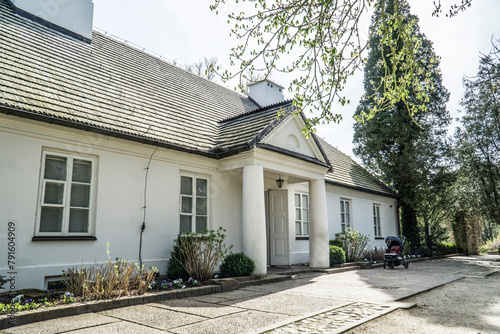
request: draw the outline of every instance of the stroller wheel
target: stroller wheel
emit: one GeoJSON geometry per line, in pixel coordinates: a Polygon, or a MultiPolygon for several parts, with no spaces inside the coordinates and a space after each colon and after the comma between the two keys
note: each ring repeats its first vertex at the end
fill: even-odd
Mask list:
{"type": "Polygon", "coordinates": [[[408,269],[409,265],[409,262],[407,261],[405,261],[404,264],[405,269],[408,269]]]}
{"type": "Polygon", "coordinates": [[[385,261],[384,261],[383,265],[383,269],[386,269],[387,265],[385,261]]]}
{"type": "Polygon", "coordinates": [[[390,269],[394,269],[394,262],[390,262],[389,265],[390,269]]]}

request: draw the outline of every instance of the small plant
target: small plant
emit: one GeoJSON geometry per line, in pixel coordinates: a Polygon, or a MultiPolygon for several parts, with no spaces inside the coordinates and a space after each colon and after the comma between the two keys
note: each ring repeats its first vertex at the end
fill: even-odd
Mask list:
{"type": "Polygon", "coordinates": [[[143,267],[140,269],[138,264],[117,258],[114,263],[109,256],[109,243],[107,246],[108,263],[98,266],[97,264],[91,267],[71,268],[63,272],[62,279],[72,296],[67,295],[65,300],[70,300],[75,296],[82,297],[83,300],[89,300],[111,298],[133,294],[142,294],[147,290],[157,273],[157,269],[155,267],[147,269],[143,267]]]}
{"type": "Polygon", "coordinates": [[[369,237],[360,233],[360,232],[351,228],[346,228],[345,232],[335,234],[336,239],[340,240],[342,243],[342,247],[346,253],[346,257],[348,261],[357,261],[363,258],[364,253],[369,241],[369,237]]]}
{"type": "Polygon", "coordinates": [[[5,281],[5,276],[1,275],[0,276],[0,289],[3,289],[4,285],[7,281],[6,279],[5,281]]]}
{"type": "Polygon", "coordinates": [[[346,259],[345,251],[340,247],[332,245],[330,245],[329,248],[330,268],[331,267],[336,264],[341,264],[345,263],[346,259]]]}
{"type": "Polygon", "coordinates": [[[456,254],[457,252],[457,246],[451,243],[441,242],[436,244],[436,252],[442,255],[452,254],[456,254]]]}
{"type": "Polygon", "coordinates": [[[337,239],[333,239],[329,240],[329,245],[332,246],[343,247],[343,242],[339,239],[335,238],[337,239]]]}
{"type": "Polygon", "coordinates": [[[365,262],[377,263],[383,261],[383,258],[385,253],[384,248],[381,248],[375,247],[372,249],[366,250],[363,256],[365,262]]]}
{"type": "Polygon", "coordinates": [[[255,264],[254,261],[242,252],[237,253],[232,253],[227,256],[223,261],[220,267],[220,274],[225,277],[232,276],[230,277],[248,276],[252,274],[255,268],[255,264]]]}
{"type": "Polygon", "coordinates": [[[173,249],[170,255],[170,257],[167,268],[167,272],[166,273],[168,277],[176,277],[181,278],[184,280],[188,279],[190,277],[186,270],[182,264],[185,260],[180,251],[178,246],[174,245],[173,249]]]}
{"type": "Polygon", "coordinates": [[[417,250],[417,254],[422,255],[424,257],[428,257],[432,256],[432,252],[430,248],[428,246],[422,245],[417,250]]]}
{"type": "Polygon", "coordinates": [[[217,267],[221,261],[227,254],[232,247],[227,248],[224,243],[226,230],[221,227],[216,231],[212,230],[206,230],[201,233],[187,232],[183,232],[179,233],[178,237],[175,241],[175,246],[178,246],[179,256],[177,257],[174,252],[174,257],[185,269],[189,276],[204,281],[212,277],[217,267]]]}

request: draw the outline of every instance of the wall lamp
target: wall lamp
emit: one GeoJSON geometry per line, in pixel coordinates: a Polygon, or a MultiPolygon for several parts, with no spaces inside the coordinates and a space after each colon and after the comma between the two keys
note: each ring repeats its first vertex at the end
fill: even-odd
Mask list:
{"type": "Polygon", "coordinates": [[[282,180],[280,174],[279,177],[276,181],[276,183],[279,189],[280,187],[280,190],[283,186],[284,182],[283,178],[282,180]]]}

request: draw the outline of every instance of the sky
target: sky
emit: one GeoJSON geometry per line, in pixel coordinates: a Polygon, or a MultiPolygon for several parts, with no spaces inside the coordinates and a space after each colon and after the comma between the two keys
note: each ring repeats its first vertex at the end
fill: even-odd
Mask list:
{"type": "MultiPolygon", "coordinates": [[[[184,1],[162,0],[94,0],[94,27],[135,46],[182,66],[196,62],[206,57],[216,57],[223,69],[229,68],[229,56],[231,48],[237,46],[239,41],[229,36],[232,25],[227,23],[227,13],[241,10],[242,5],[230,0],[226,0],[227,4],[216,14],[209,9],[212,0],[194,0],[184,1]]],[[[418,15],[420,29],[433,44],[435,53],[441,57],[441,67],[444,85],[450,93],[450,98],[447,108],[454,119],[460,117],[460,100],[463,94],[462,78],[467,77],[474,77],[477,72],[480,53],[487,54],[492,49],[491,40],[500,38],[500,0],[473,0],[471,7],[454,18],[446,18],[443,13],[439,18],[432,17],[433,0],[409,0],[412,14],[418,15]]],[[[317,134],[325,139],[345,153],[353,157],[352,149],[353,127],[354,122],[352,115],[363,93],[363,73],[360,71],[348,81],[344,94],[352,103],[344,107],[339,106],[333,112],[342,114],[343,120],[338,124],[331,124],[317,127],[317,134]]],[[[287,75],[273,74],[272,80],[287,87],[294,77],[294,73],[287,75]]],[[[441,0],[445,9],[448,4],[461,2],[460,0],[441,0]]],[[[456,120],[449,130],[450,135],[457,124],[456,120]]],[[[364,25],[367,31],[369,23],[369,14],[364,25]]],[[[285,99],[293,96],[285,94],[285,99]]]]}

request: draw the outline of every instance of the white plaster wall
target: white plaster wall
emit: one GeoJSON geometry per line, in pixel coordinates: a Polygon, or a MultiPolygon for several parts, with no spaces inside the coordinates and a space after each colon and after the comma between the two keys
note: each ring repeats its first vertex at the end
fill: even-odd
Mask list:
{"type": "MultiPolygon", "coordinates": [[[[132,261],[138,261],[140,227],[143,219],[145,169],[154,147],[36,122],[0,115],[0,249],[7,249],[7,223],[12,220],[16,225],[16,255],[17,289],[28,288],[44,289],[44,277],[60,275],[68,267],[84,265],[107,261],[106,246],[108,242],[112,258],[120,257],[132,261]],[[43,148],[57,149],[97,157],[97,177],[95,241],[31,241],[34,234],[41,157],[43,148]]],[[[166,265],[173,243],[179,231],[179,195],[181,171],[208,177],[210,188],[214,196],[210,197],[209,226],[215,228],[222,226],[227,229],[227,244],[235,244],[235,250],[241,249],[241,175],[216,172],[217,161],[210,159],[160,148],[152,159],[148,175],[146,228],[143,235],[142,259],[144,264],[158,267],[161,273],[165,272],[166,265]]],[[[7,270],[7,257],[2,250],[0,258],[0,274],[6,275],[7,270]]]]}
{"type": "Polygon", "coordinates": [[[390,235],[397,235],[397,200],[391,198],[363,192],[333,185],[327,184],[326,187],[328,220],[329,226],[329,238],[333,239],[336,233],[341,232],[340,213],[340,202],[341,198],[351,200],[351,227],[363,234],[369,235],[369,239],[372,247],[385,247],[384,238],[390,235]],[[374,235],[373,212],[373,207],[374,203],[380,205],[381,227],[382,239],[375,239],[374,235]]]}

